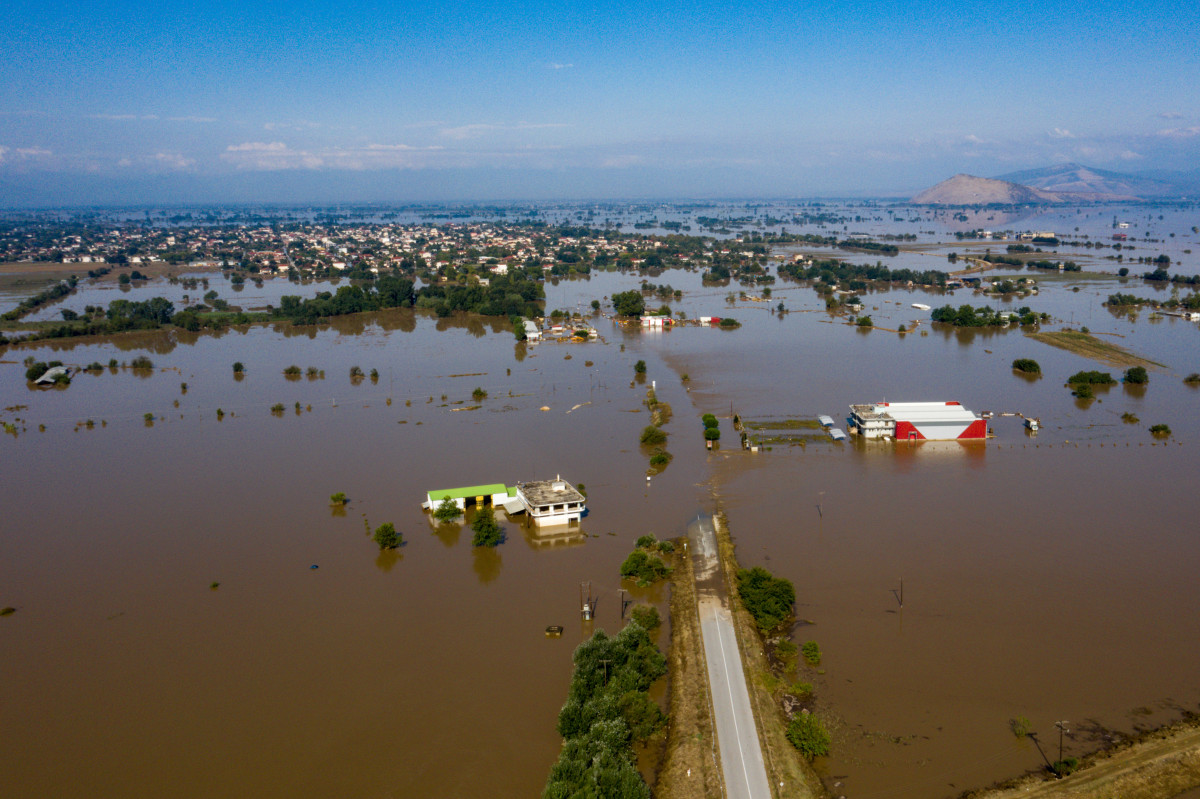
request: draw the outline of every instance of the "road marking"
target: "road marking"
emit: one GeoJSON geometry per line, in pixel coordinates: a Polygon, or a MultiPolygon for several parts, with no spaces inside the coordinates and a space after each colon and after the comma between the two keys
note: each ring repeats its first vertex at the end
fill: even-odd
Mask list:
{"type": "Polygon", "coordinates": [[[719,647],[721,651],[734,727],[738,745],[740,757],[747,789],[747,796],[753,796],[744,755],[744,750],[737,721],[737,709],[734,702],[731,678],[725,651],[719,613],[714,613],[718,633],[719,647]]]}

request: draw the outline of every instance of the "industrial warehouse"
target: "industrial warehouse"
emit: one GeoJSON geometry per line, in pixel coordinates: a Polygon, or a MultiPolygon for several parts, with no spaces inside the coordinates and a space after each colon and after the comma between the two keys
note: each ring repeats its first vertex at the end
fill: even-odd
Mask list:
{"type": "Polygon", "coordinates": [[[986,439],[988,426],[985,421],[955,401],[943,402],[915,402],[860,404],[850,406],[851,412],[848,422],[851,432],[867,439],[890,438],[898,440],[955,440],[986,439]]]}

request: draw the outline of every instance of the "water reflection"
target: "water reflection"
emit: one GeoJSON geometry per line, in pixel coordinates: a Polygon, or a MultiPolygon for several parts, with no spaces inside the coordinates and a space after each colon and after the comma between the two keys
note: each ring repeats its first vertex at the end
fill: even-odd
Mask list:
{"type": "Polygon", "coordinates": [[[473,569],[481,584],[488,584],[496,580],[500,573],[502,564],[502,559],[498,548],[488,547],[473,547],[473,569]]]}
{"type": "Polygon", "coordinates": [[[376,567],[381,571],[386,573],[391,571],[395,565],[404,558],[399,549],[384,549],[379,552],[376,558],[375,563],[376,567]]]}
{"type": "Polygon", "coordinates": [[[463,528],[462,524],[450,521],[438,523],[434,522],[432,515],[429,518],[434,526],[433,533],[441,542],[445,546],[448,548],[455,546],[459,541],[463,528]]]}

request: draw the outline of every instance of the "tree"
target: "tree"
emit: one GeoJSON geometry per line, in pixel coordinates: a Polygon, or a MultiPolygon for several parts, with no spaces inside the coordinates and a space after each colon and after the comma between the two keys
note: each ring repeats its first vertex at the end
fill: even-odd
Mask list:
{"type": "Polygon", "coordinates": [[[646,364],[644,360],[639,360],[634,364],[634,369],[635,373],[640,374],[645,374],[647,370],[646,364]]]}
{"type": "Polygon", "coordinates": [[[461,515],[462,511],[450,497],[446,496],[433,512],[434,518],[441,522],[451,521],[461,515]]]}
{"type": "Polygon", "coordinates": [[[1124,375],[1124,382],[1127,384],[1142,385],[1148,383],[1149,379],[1147,371],[1144,367],[1136,366],[1127,370],[1124,375]]]}
{"type": "Polygon", "coordinates": [[[645,308],[643,295],[635,289],[630,291],[617,293],[613,294],[611,299],[616,314],[622,316],[637,316],[642,314],[645,308]]]}
{"type": "Polygon", "coordinates": [[[737,573],[738,590],[744,605],[754,618],[761,631],[765,633],[777,628],[790,616],[795,599],[794,587],[789,580],[774,577],[769,571],[761,567],[755,567],[751,569],[740,569],[737,573]]]}
{"type": "Polygon", "coordinates": [[[348,503],[349,499],[344,492],[337,492],[331,495],[330,500],[330,505],[344,505],[348,503]]]}
{"type": "Polygon", "coordinates": [[[1012,370],[1019,371],[1028,374],[1041,374],[1040,365],[1034,360],[1025,358],[1017,359],[1012,362],[1012,370]]]}
{"type": "Polygon", "coordinates": [[[828,732],[818,718],[811,713],[801,712],[795,715],[789,723],[786,733],[789,742],[809,760],[817,756],[829,754],[830,737],[828,732]]]}
{"type": "Polygon", "coordinates": [[[481,506],[477,510],[471,525],[474,534],[472,544],[476,547],[494,547],[501,544],[503,537],[501,529],[495,518],[494,512],[490,506],[481,506]]]}
{"type": "Polygon", "coordinates": [[[402,543],[402,535],[395,530],[393,523],[389,522],[381,525],[374,531],[373,539],[381,550],[392,549],[399,547],[402,543]]]}

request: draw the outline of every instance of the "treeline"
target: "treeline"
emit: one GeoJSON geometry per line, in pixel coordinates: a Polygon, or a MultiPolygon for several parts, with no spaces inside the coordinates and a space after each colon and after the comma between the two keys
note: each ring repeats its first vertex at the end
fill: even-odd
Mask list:
{"type": "Polygon", "coordinates": [[[1017,310],[1014,315],[999,312],[988,306],[977,307],[965,304],[956,309],[951,304],[935,309],[931,315],[932,321],[952,325],[956,327],[1004,327],[1017,320],[1023,326],[1036,324],[1047,315],[1036,314],[1026,306],[1017,310]]]}
{"type": "Polygon", "coordinates": [[[922,286],[945,287],[947,273],[936,270],[918,271],[906,268],[892,270],[879,263],[875,265],[855,264],[830,259],[813,261],[811,266],[805,267],[801,262],[793,262],[780,265],[777,270],[780,275],[789,277],[795,280],[814,280],[834,284],[852,280],[911,283],[922,286]]]}
{"type": "Polygon", "coordinates": [[[1155,282],[1168,282],[1179,285],[1200,285],[1200,275],[1186,276],[1177,274],[1172,276],[1165,268],[1160,268],[1152,272],[1143,273],[1143,278],[1148,281],[1155,282]]]}
{"type": "Polygon", "coordinates": [[[876,252],[891,256],[899,254],[899,248],[895,245],[866,240],[852,240],[846,240],[838,241],[836,246],[840,249],[876,252]]]}
{"type": "Polygon", "coordinates": [[[314,298],[304,299],[295,295],[283,295],[280,300],[280,307],[275,310],[273,315],[277,318],[287,319],[296,324],[315,324],[319,319],[390,308],[411,306],[413,298],[413,280],[385,275],[369,286],[349,285],[339,287],[336,293],[320,292],[314,298]]]}
{"type": "Polygon", "coordinates": [[[16,321],[45,305],[67,296],[73,292],[77,283],[77,279],[73,276],[66,281],[59,283],[22,301],[16,308],[0,316],[3,321],[16,321]]]}
{"type": "Polygon", "coordinates": [[[1172,298],[1162,301],[1152,298],[1146,298],[1135,295],[1120,293],[1116,293],[1108,296],[1105,304],[1114,307],[1138,307],[1144,305],[1148,305],[1152,307],[1161,307],[1170,309],[1181,308],[1192,310],[1200,309],[1200,293],[1195,293],[1183,298],[1172,298]]]}
{"type": "Polygon", "coordinates": [[[487,287],[476,284],[467,286],[431,285],[422,287],[416,296],[416,307],[433,309],[440,316],[446,316],[455,311],[465,311],[487,316],[523,316],[531,318],[541,315],[540,301],[544,300],[545,292],[542,283],[517,276],[494,276],[487,287]]]}
{"type": "Polygon", "coordinates": [[[650,792],[637,768],[632,745],[653,736],[665,723],[664,716],[648,693],[650,686],[667,672],[664,657],[653,644],[646,629],[636,621],[632,621],[612,638],[600,630],[576,649],[573,658],[575,666],[568,697],[559,715],[558,730],[565,741],[543,792],[544,799],[567,799],[571,797],[619,797],[623,799],[649,799],[650,792]]]}

